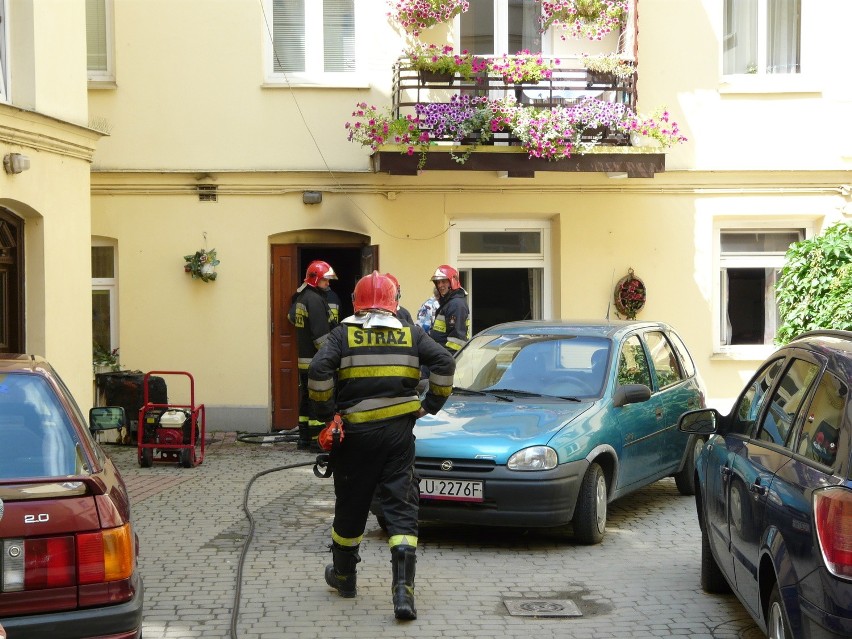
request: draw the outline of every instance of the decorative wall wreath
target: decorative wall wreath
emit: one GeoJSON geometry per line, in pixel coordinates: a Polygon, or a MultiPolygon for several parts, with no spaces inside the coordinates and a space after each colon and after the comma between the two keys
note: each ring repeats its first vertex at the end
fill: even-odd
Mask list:
{"type": "Polygon", "coordinates": [[[191,274],[193,279],[198,278],[205,282],[212,281],[216,279],[217,274],[215,268],[220,262],[216,256],[216,249],[207,250],[205,249],[200,249],[193,254],[184,256],[186,263],[184,266],[184,271],[191,274]]]}
{"type": "Polygon", "coordinates": [[[614,301],[618,316],[623,319],[635,319],[639,311],[644,307],[647,296],[647,291],[642,280],[635,276],[633,268],[628,268],[628,274],[620,279],[617,283],[614,290],[614,301]]]}

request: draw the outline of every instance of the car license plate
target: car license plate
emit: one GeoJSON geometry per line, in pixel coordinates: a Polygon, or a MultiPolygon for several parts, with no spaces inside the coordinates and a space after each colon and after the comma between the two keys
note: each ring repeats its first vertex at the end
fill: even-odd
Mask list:
{"type": "Polygon", "coordinates": [[[442,479],[421,478],[419,484],[421,498],[432,499],[477,502],[483,501],[484,487],[484,482],[480,481],[450,480],[442,479]]]}

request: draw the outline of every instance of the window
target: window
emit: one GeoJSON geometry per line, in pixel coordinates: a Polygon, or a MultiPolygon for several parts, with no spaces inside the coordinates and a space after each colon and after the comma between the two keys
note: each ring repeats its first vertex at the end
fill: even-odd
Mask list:
{"type": "Polygon", "coordinates": [[[796,74],[800,72],[800,60],[801,0],[724,0],[723,74],[796,74]]]}
{"type": "Polygon", "coordinates": [[[510,54],[526,49],[532,52],[542,51],[542,38],[539,29],[540,5],[534,0],[470,0],[470,9],[461,15],[461,32],[460,49],[466,49],[477,55],[510,54]]]}
{"type": "Polygon", "coordinates": [[[112,0],[86,0],[86,29],[87,51],[87,68],[89,81],[98,82],[114,82],[112,58],[112,0]]]}
{"type": "Polygon", "coordinates": [[[618,361],[617,380],[618,385],[635,384],[643,384],[652,387],[651,377],[649,368],[641,342],[638,336],[632,335],[626,340],[622,346],[618,361]]]}
{"type": "Polygon", "coordinates": [[[659,388],[664,388],[681,381],[682,376],[676,355],[668,341],[662,333],[656,332],[650,332],[646,334],[646,341],[651,354],[651,358],[658,382],[659,388]]]}
{"type": "Polygon", "coordinates": [[[283,77],[287,80],[321,76],[332,80],[342,74],[352,75],[356,70],[355,0],[267,0],[267,6],[271,5],[272,25],[272,66],[273,76],[283,77]]]}
{"type": "Polygon", "coordinates": [[[719,342],[723,351],[728,347],[742,345],[772,345],[779,321],[775,295],[776,281],[784,262],[784,255],[792,243],[804,239],[806,229],[788,229],[721,229],[719,234],[720,258],[719,302],[720,326],[719,342]]]}
{"type": "Polygon", "coordinates": [[[91,251],[92,273],[92,317],[93,349],[96,345],[103,352],[110,352],[118,347],[117,304],[117,281],[115,261],[116,250],[114,245],[104,242],[94,242],[91,251]]]}
{"type": "Polygon", "coordinates": [[[830,373],[825,373],[820,381],[798,437],[796,445],[792,447],[794,451],[808,459],[815,461],[827,466],[833,466],[836,459],[840,432],[848,390],[847,385],[830,373]]]}
{"type": "Polygon", "coordinates": [[[782,446],[786,443],[793,424],[812,382],[819,370],[819,365],[795,358],[785,373],[772,398],[762,424],[758,439],[782,446]]]}
{"type": "Polygon", "coordinates": [[[6,0],[0,0],[0,100],[8,101],[9,97],[8,90],[8,72],[9,68],[7,47],[8,33],[6,4],[6,0]]]}
{"type": "Polygon", "coordinates": [[[730,432],[746,435],[752,432],[754,424],[759,415],[766,397],[781,369],[783,357],[770,363],[757,375],[740,400],[735,410],[731,413],[733,417],[730,432]]]}

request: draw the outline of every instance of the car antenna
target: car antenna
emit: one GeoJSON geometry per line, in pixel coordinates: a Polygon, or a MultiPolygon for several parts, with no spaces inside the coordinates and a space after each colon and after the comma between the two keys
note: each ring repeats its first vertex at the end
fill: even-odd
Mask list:
{"type": "MultiPolygon", "coordinates": [[[[610,321],[610,313],[612,301],[612,299],[610,296],[609,302],[608,300],[606,315],[605,317],[606,321],[610,321]]],[[[610,290],[612,290],[612,282],[614,278],[614,269],[613,269],[610,286],[610,290]]]]}

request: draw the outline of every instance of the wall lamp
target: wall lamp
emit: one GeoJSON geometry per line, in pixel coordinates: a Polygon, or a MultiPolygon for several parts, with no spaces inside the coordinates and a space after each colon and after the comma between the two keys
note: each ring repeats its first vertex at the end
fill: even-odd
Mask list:
{"type": "Polygon", "coordinates": [[[28,156],[18,153],[9,153],[4,156],[3,161],[3,165],[7,174],[18,174],[29,169],[30,167],[30,159],[28,156]]]}
{"type": "Polygon", "coordinates": [[[322,191],[303,191],[303,204],[318,204],[322,202],[322,191]]]}

